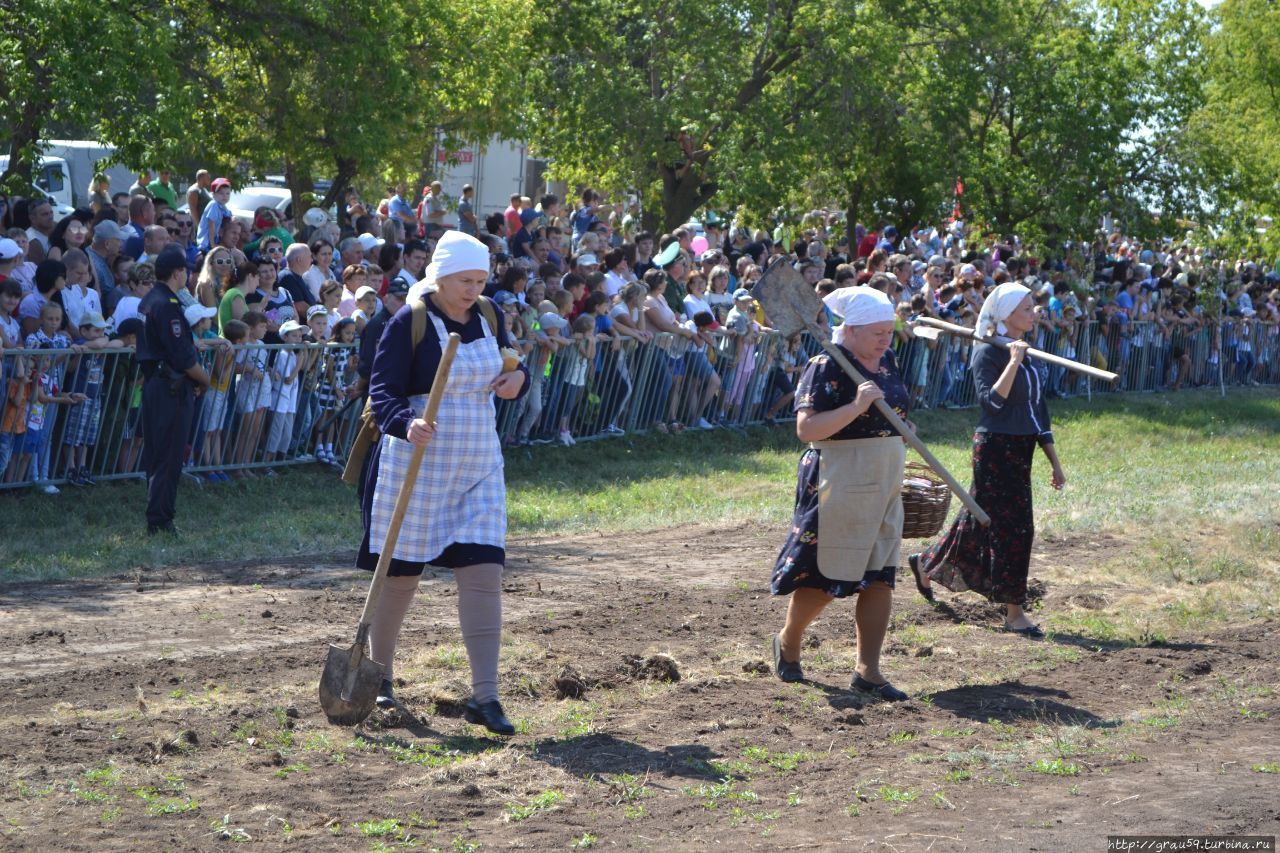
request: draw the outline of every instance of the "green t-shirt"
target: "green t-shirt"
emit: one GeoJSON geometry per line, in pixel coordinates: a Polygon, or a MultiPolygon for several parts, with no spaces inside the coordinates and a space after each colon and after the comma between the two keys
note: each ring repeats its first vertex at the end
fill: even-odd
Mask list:
{"type": "Polygon", "coordinates": [[[167,185],[157,179],[148,184],[147,188],[152,194],[156,198],[162,199],[168,203],[170,207],[176,210],[177,206],[177,189],[171,182],[167,185]]]}
{"type": "Polygon", "coordinates": [[[225,328],[226,324],[233,319],[235,319],[232,313],[232,304],[236,298],[244,299],[244,295],[242,291],[235,287],[230,287],[224,293],[219,304],[217,317],[218,323],[218,332],[221,334],[225,328]]]}

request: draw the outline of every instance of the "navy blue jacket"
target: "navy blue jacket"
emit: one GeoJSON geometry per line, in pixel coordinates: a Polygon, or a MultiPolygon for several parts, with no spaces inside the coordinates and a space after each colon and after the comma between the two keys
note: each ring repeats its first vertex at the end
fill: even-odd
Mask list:
{"type": "Polygon", "coordinates": [[[1012,435],[1037,435],[1041,444],[1053,444],[1050,417],[1039,372],[1024,357],[1007,398],[999,395],[993,388],[1009,361],[1009,351],[993,344],[976,343],[971,361],[972,373],[982,413],[976,431],[1012,435]]]}

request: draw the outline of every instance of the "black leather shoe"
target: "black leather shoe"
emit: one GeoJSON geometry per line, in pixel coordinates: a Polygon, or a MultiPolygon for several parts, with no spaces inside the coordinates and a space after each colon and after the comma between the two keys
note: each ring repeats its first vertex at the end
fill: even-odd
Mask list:
{"type": "Polygon", "coordinates": [[[375,702],[378,707],[384,709],[390,709],[395,707],[397,703],[394,693],[392,680],[382,680],[375,702]]]}
{"type": "Polygon", "coordinates": [[[784,682],[793,683],[804,681],[804,675],[799,662],[787,662],[782,656],[779,635],[774,635],[772,639],[772,649],[775,674],[784,682]]]}
{"type": "Polygon", "coordinates": [[[1040,640],[1045,638],[1046,634],[1040,626],[1035,624],[1021,628],[1015,628],[1005,624],[1002,630],[1006,632],[1020,635],[1028,639],[1040,640]]]}
{"type": "Polygon", "coordinates": [[[176,537],[180,535],[178,528],[172,524],[166,525],[148,525],[147,534],[153,536],[163,534],[176,537]]]}
{"type": "Polygon", "coordinates": [[[482,725],[490,732],[501,735],[514,735],[515,727],[506,716],[498,700],[493,700],[483,703],[479,703],[472,697],[467,703],[464,709],[464,719],[470,723],[482,725]]]}
{"type": "Polygon", "coordinates": [[[851,686],[853,688],[872,695],[884,700],[893,702],[906,700],[910,698],[908,694],[896,688],[889,682],[877,685],[855,674],[851,686]]]}
{"type": "Polygon", "coordinates": [[[915,579],[915,584],[918,591],[923,598],[930,603],[934,602],[934,594],[931,587],[924,585],[922,575],[919,566],[919,562],[920,554],[913,554],[908,557],[908,563],[911,571],[915,579]]]}

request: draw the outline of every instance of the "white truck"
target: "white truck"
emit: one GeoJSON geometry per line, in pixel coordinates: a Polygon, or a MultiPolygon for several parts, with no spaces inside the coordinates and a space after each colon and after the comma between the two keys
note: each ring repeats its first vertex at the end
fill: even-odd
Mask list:
{"type": "MultiPolygon", "coordinates": [[[[55,208],[55,218],[60,219],[70,213],[74,208],[88,205],[88,193],[90,180],[97,171],[104,171],[110,180],[110,193],[127,192],[137,176],[129,170],[120,165],[98,168],[116,155],[114,149],[91,141],[65,140],[52,140],[44,144],[44,154],[32,172],[33,183],[49,197],[55,208]]],[[[0,156],[0,174],[8,168],[9,156],[0,156]]]]}
{"type": "Polygon", "coordinates": [[[446,225],[457,226],[456,206],[464,185],[470,184],[475,188],[474,211],[481,228],[487,215],[506,210],[513,192],[536,198],[541,175],[541,162],[529,158],[527,145],[523,142],[506,140],[494,137],[483,146],[476,143],[450,152],[440,141],[436,146],[436,164],[450,209],[446,217],[446,225]]]}

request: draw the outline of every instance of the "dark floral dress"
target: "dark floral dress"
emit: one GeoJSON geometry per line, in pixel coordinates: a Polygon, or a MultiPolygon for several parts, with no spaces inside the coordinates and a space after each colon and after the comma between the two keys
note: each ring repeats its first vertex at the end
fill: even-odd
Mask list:
{"type": "MultiPolygon", "coordinates": [[[[798,465],[795,504],[791,529],[773,568],[771,587],[773,595],[787,595],[801,587],[818,588],[839,599],[858,593],[877,580],[895,587],[896,566],[887,566],[877,572],[869,572],[859,581],[837,581],[821,575],[817,562],[817,538],[819,511],[820,450],[809,448],[802,455],[798,465]]],[[[829,355],[821,354],[811,359],[798,383],[793,410],[812,409],[818,412],[830,411],[853,401],[857,394],[857,384],[829,355]]],[[[908,413],[909,396],[900,376],[896,358],[892,350],[886,350],[877,372],[867,377],[881,389],[887,402],[899,416],[905,419],[908,413]]],[[[872,408],[832,436],[830,440],[850,440],[893,436],[897,432],[876,409],[872,408]]],[[[852,354],[841,347],[846,356],[857,366],[852,354]]]]}

